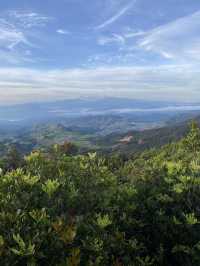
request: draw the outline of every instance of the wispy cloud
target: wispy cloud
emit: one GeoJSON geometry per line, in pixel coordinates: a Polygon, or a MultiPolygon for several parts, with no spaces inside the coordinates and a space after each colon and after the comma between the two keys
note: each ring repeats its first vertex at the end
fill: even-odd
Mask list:
{"type": "Polygon", "coordinates": [[[184,61],[187,60],[200,60],[200,10],[190,15],[183,17],[164,25],[157,27],[152,30],[148,31],[145,35],[138,43],[139,47],[149,52],[153,52],[159,54],[167,59],[172,59],[184,61]]]}
{"type": "Polygon", "coordinates": [[[58,29],[56,32],[59,34],[63,35],[67,35],[71,33],[70,32],[66,30],[62,29],[58,29]]]}
{"type": "Polygon", "coordinates": [[[21,43],[24,44],[28,44],[28,42],[24,34],[12,24],[8,23],[6,20],[2,19],[0,19],[0,48],[3,48],[12,49],[16,46],[21,43]]]}
{"type": "Polygon", "coordinates": [[[117,34],[113,34],[110,36],[102,36],[98,38],[98,44],[103,46],[107,44],[116,43],[121,44],[119,45],[123,45],[125,42],[125,38],[121,35],[117,34]]]}
{"type": "Polygon", "coordinates": [[[8,104],[35,101],[57,100],[70,98],[89,97],[110,97],[114,96],[119,97],[140,98],[173,100],[174,101],[197,101],[200,97],[200,69],[191,65],[177,65],[172,66],[149,67],[106,67],[102,68],[84,69],[51,70],[51,71],[32,70],[23,68],[18,68],[0,69],[0,92],[1,90],[0,104],[6,103],[8,104]]]}
{"type": "Polygon", "coordinates": [[[101,24],[94,28],[96,29],[96,30],[105,28],[106,27],[109,25],[113,24],[116,21],[120,18],[125,14],[126,14],[128,10],[132,7],[135,2],[136,1],[133,1],[127,5],[119,10],[116,14],[105,21],[101,24]]]}
{"type": "Polygon", "coordinates": [[[127,30],[123,33],[124,37],[124,38],[128,39],[131,38],[140,37],[146,35],[146,32],[141,30],[137,30],[137,31],[134,29],[128,28],[128,30],[127,30]]]}
{"type": "Polygon", "coordinates": [[[18,64],[22,62],[31,62],[35,61],[30,58],[31,54],[29,49],[34,46],[30,37],[30,30],[35,27],[43,27],[51,19],[45,16],[44,16],[37,13],[21,11],[9,11],[0,17],[0,55],[1,63],[18,64]]]}
{"type": "Polygon", "coordinates": [[[20,26],[24,28],[41,27],[45,26],[52,18],[35,12],[32,12],[20,10],[13,10],[8,12],[8,17],[15,23],[20,26]]]}
{"type": "MultiPolygon", "coordinates": [[[[126,29],[116,34],[110,34],[103,36],[99,37],[97,41],[99,45],[110,45],[116,42],[120,47],[120,51],[122,52],[120,57],[122,63],[127,58],[130,53],[140,56],[140,60],[153,56],[158,58],[164,62],[169,61],[176,64],[188,62],[193,63],[199,63],[200,59],[200,10],[194,13],[184,17],[179,18],[166,24],[159,26],[147,31],[129,28],[126,29]]],[[[112,58],[117,57],[112,55],[112,58]]],[[[117,56],[119,57],[119,52],[117,56]]]]}

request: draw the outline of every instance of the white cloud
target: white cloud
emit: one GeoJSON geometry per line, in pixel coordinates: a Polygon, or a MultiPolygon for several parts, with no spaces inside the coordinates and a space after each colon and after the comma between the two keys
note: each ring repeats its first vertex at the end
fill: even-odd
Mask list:
{"type": "Polygon", "coordinates": [[[198,63],[200,60],[200,11],[197,12],[181,18],[179,18],[171,22],[152,29],[153,30],[145,31],[131,28],[127,27],[124,30],[117,34],[113,34],[99,37],[98,42],[99,45],[104,45],[108,44],[117,43],[120,47],[120,51],[124,51],[121,55],[122,63],[130,52],[140,55],[140,60],[148,58],[148,55],[160,55],[162,59],[170,61],[176,64],[181,63],[189,62],[198,63]]]}
{"type": "Polygon", "coordinates": [[[112,97],[114,94],[116,97],[143,98],[162,100],[161,99],[177,101],[197,101],[200,97],[200,68],[189,65],[177,65],[175,66],[143,67],[119,67],[84,69],[51,70],[51,71],[34,70],[19,68],[0,69],[0,104],[7,103],[7,104],[14,103],[28,102],[35,101],[58,100],[70,98],[89,97],[112,97]]]}
{"type": "Polygon", "coordinates": [[[96,29],[99,30],[97,29],[102,29],[112,24],[120,18],[125,14],[126,14],[128,10],[132,7],[135,2],[136,1],[133,1],[127,5],[119,10],[116,14],[107,20],[105,21],[101,24],[94,28],[96,29]]]}
{"type": "Polygon", "coordinates": [[[56,32],[59,34],[66,35],[68,35],[70,32],[66,30],[60,29],[59,28],[56,32]]]}
{"type": "Polygon", "coordinates": [[[103,46],[107,44],[116,43],[121,44],[119,45],[123,45],[125,42],[125,38],[121,35],[117,34],[113,34],[110,36],[102,36],[98,38],[98,44],[103,46]]]}
{"type": "Polygon", "coordinates": [[[145,36],[138,43],[139,47],[149,52],[153,52],[161,55],[165,58],[170,59],[174,59],[182,61],[193,60],[200,60],[200,10],[188,16],[180,18],[176,20],[162,26],[156,28],[147,32],[145,36]]]}
{"type": "Polygon", "coordinates": [[[131,38],[144,36],[144,35],[147,33],[141,30],[136,31],[131,29],[129,29],[125,31],[123,35],[125,36],[123,37],[128,39],[131,38]]]}
{"type": "Polygon", "coordinates": [[[9,63],[10,64],[18,64],[24,62],[32,62],[34,61],[30,58],[32,54],[29,48],[34,46],[30,38],[30,28],[35,27],[43,27],[51,19],[36,13],[31,12],[19,11],[9,11],[2,17],[0,17],[0,56],[1,64],[9,63]]]}
{"type": "Polygon", "coordinates": [[[22,31],[21,31],[12,24],[8,23],[6,20],[2,19],[0,19],[0,48],[3,48],[12,49],[19,44],[28,44],[28,42],[25,36],[22,31]]]}
{"type": "Polygon", "coordinates": [[[8,12],[8,16],[9,18],[20,26],[24,28],[41,27],[45,26],[52,18],[40,14],[35,12],[31,12],[20,10],[13,10],[8,12]]]}

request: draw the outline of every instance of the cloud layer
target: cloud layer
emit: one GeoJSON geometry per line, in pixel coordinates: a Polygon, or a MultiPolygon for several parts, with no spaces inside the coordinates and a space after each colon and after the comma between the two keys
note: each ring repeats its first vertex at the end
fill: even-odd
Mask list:
{"type": "Polygon", "coordinates": [[[145,67],[129,67],[86,69],[58,70],[44,71],[15,68],[10,69],[0,69],[0,89],[1,93],[0,104],[9,103],[15,103],[50,100],[85,97],[124,97],[141,99],[143,98],[151,100],[156,99],[191,102],[200,100],[200,92],[199,88],[200,80],[200,70],[196,69],[189,65],[181,66],[145,67]]]}

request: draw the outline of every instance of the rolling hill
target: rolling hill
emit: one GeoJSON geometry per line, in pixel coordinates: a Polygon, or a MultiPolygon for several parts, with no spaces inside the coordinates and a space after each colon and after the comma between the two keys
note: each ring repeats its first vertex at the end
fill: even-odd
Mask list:
{"type": "MultiPolygon", "coordinates": [[[[172,124],[172,120],[167,127],[167,125],[163,127],[151,129],[140,131],[129,131],[125,133],[115,134],[115,133],[108,135],[104,137],[98,138],[95,139],[95,144],[101,147],[101,149],[108,153],[117,152],[128,155],[139,152],[143,151],[150,148],[157,148],[169,143],[174,142],[179,140],[187,134],[191,120],[191,119],[186,120],[182,121],[174,119],[176,120],[172,124]]],[[[192,118],[200,125],[200,116],[192,118]]]]}
{"type": "MultiPolygon", "coordinates": [[[[104,115],[80,117],[72,119],[61,120],[60,123],[54,122],[36,124],[31,127],[25,127],[22,129],[7,133],[5,131],[1,131],[0,138],[0,154],[5,155],[10,146],[15,146],[22,154],[26,154],[33,150],[40,149],[48,150],[54,143],[63,144],[65,141],[73,143],[78,147],[78,151],[82,153],[93,150],[103,153],[111,153],[115,152],[124,154],[128,156],[145,150],[151,148],[156,148],[161,146],[178,140],[187,134],[189,122],[194,115],[193,113],[187,113],[187,114],[175,117],[167,123],[161,122],[154,122],[146,120],[146,122],[135,122],[135,117],[128,116],[104,115]]],[[[200,116],[198,116],[194,118],[200,125],[200,116]]]]}

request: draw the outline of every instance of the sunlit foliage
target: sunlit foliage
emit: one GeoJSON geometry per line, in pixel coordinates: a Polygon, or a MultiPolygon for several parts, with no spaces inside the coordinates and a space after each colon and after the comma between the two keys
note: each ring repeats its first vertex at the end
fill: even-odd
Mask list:
{"type": "Polygon", "coordinates": [[[176,265],[200,265],[200,139],[200,130],[193,124],[187,137],[179,142],[168,145],[158,150],[150,150],[143,153],[132,160],[125,162],[115,156],[105,158],[94,153],[78,156],[61,152],[56,145],[51,154],[45,154],[39,151],[33,153],[26,157],[22,166],[14,170],[0,170],[0,265],[58,265],[74,266],[78,265],[133,266],[161,265],[165,266],[176,265]]]}

